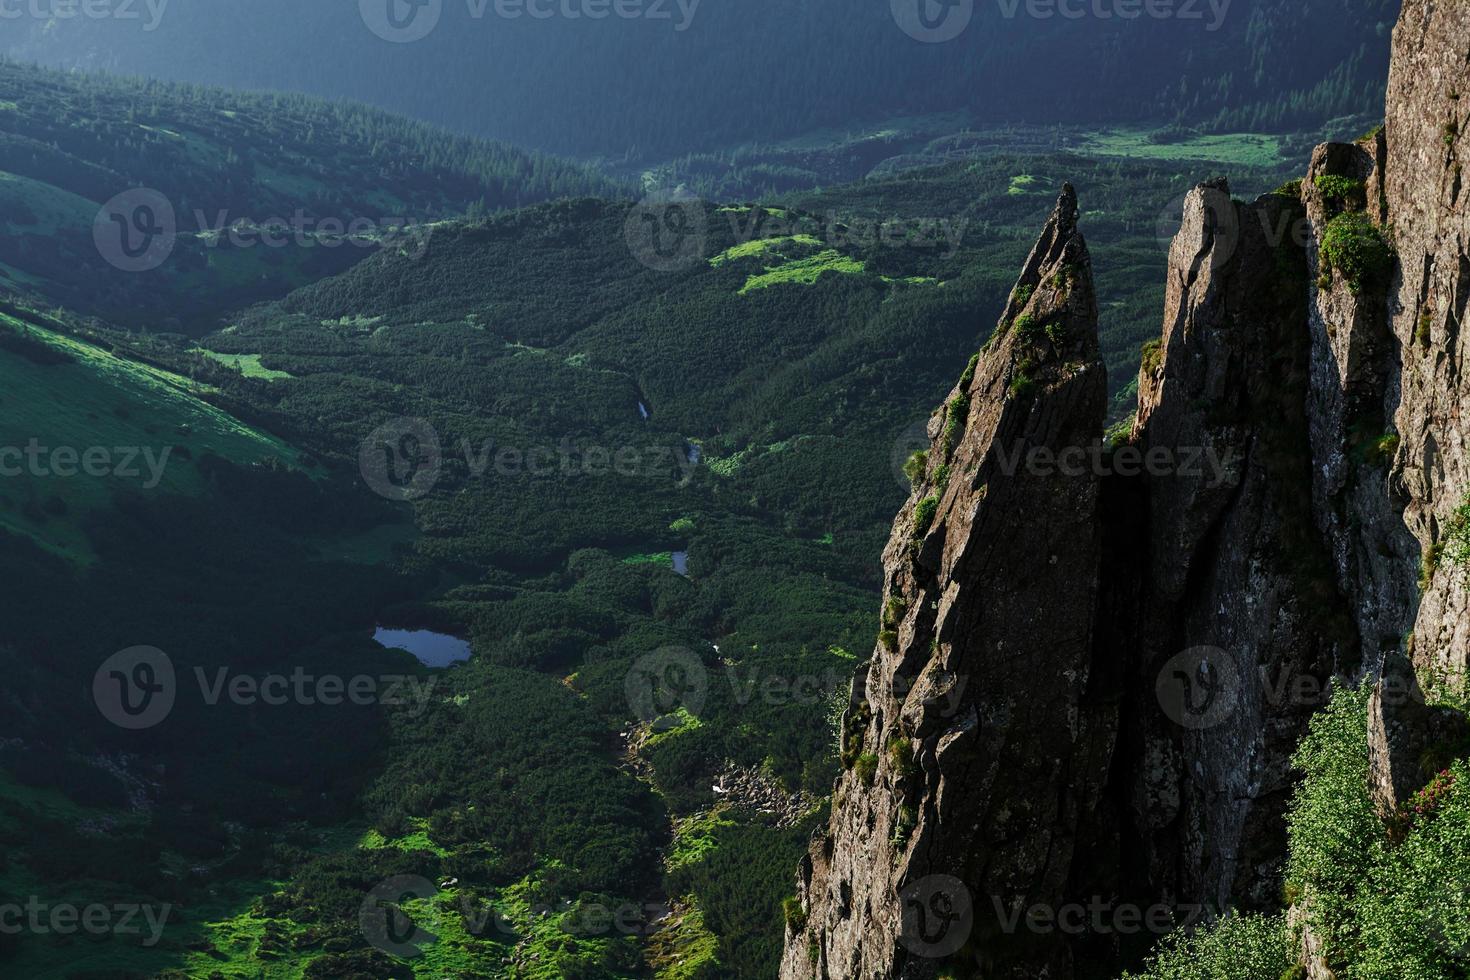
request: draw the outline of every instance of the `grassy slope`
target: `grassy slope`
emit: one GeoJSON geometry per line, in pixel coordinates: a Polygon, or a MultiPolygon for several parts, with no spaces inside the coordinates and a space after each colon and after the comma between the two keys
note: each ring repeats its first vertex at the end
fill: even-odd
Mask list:
{"type": "MultiPolygon", "coordinates": [[[[211,453],[243,464],[273,458],[290,464],[296,454],[278,438],[246,425],[200,398],[211,389],[180,375],[136,361],[127,360],[84,341],[0,313],[0,327],[18,331],[71,358],[70,363],[41,365],[11,351],[0,351],[0,446],[25,448],[33,438],[44,448],[70,447],[81,453],[92,447],[107,448],[120,465],[119,448],[146,447],[163,466],[158,488],[165,492],[194,493],[201,489],[199,474],[188,458],[211,453]]],[[[0,527],[27,534],[55,552],[85,560],[91,552],[79,525],[85,514],[105,507],[113,491],[148,488],[154,477],[142,455],[134,465],[140,475],[40,477],[33,473],[0,478],[0,527]],[[37,522],[23,513],[27,502],[54,498],[64,502],[67,514],[37,522]]]]}

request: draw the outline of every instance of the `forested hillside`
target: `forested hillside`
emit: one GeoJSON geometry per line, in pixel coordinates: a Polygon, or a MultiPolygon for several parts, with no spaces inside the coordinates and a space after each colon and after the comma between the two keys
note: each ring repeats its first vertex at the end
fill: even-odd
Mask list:
{"type": "Polygon", "coordinates": [[[620,194],[618,186],[573,164],[494,143],[465,138],[363,106],[283,94],[255,96],[208,88],[48,71],[0,60],[0,284],[15,291],[40,293],[73,309],[152,330],[196,329],[198,319],[231,304],[277,295],[358,261],[385,239],[413,248],[430,232],[413,228],[448,215],[491,212],[564,196],[620,194]],[[137,265],[115,250],[98,249],[95,227],[105,204],[128,222],[147,206],[171,261],[137,265]],[[224,230],[237,225],[249,231],[235,236],[224,230]]]}
{"type": "Polygon", "coordinates": [[[892,116],[964,110],[979,124],[1022,121],[1045,124],[1172,123],[1221,131],[1313,129],[1324,120],[1382,104],[1389,29],[1398,12],[1397,0],[1327,0],[1310,4],[1253,0],[1149,4],[1148,14],[1113,3],[966,2],[941,8],[947,18],[973,12],[966,30],[944,43],[922,43],[900,30],[887,2],[840,0],[718,0],[633,3],[633,17],[550,16],[496,16],[497,5],[451,0],[425,8],[440,13],[429,34],[412,43],[388,44],[369,30],[356,4],[263,0],[225,7],[203,0],[173,0],[159,18],[8,20],[0,51],[53,64],[361,99],[470,132],[560,152],[652,159],[776,139],[820,129],[854,127],[892,116]]]}

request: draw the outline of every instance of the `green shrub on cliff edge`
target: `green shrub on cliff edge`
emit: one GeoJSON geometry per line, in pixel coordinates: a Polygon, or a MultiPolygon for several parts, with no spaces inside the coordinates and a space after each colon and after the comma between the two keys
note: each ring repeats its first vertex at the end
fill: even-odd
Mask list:
{"type": "Polygon", "coordinates": [[[1391,272],[1395,255],[1392,246],[1373,222],[1362,213],[1346,212],[1335,217],[1327,224],[1321,247],[1321,255],[1325,271],[1343,275],[1354,293],[1362,293],[1365,289],[1385,287],[1391,272]]]}
{"type": "Polygon", "coordinates": [[[1177,934],[1164,940],[1143,974],[1123,974],[1124,980],[1279,980],[1293,967],[1294,955],[1282,916],[1232,915],[1221,920],[1213,926],[1190,935],[1177,934]]]}
{"type": "MultiPolygon", "coordinates": [[[[1336,976],[1353,980],[1452,980],[1470,975],[1470,763],[1455,760],[1386,820],[1377,815],[1369,791],[1367,688],[1340,691],[1314,720],[1293,761],[1303,775],[1289,811],[1286,898],[1302,909],[1336,976]]],[[[1294,965],[1299,939],[1282,915],[1230,917],[1191,936],[1166,937],[1142,974],[1124,974],[1130,980],[1300,980],[1303,971],[1294,965]]]]}
{"type": "Polygon", "coordinates": [[[1309,731],[1293,759],[1294,766],[1306,775],[1293,797],[1288,826],[1289,856],[1286,873],[1287,894],[1309,901],[1312,927],[1325,943],[1331,957],[1348,954],[1359,945],[1354,908],[1369,871],[1379,859],[1383,829],[1368,792],[1367,687],[1357,691],[1345,690],[1336,694],[1325,710],[1312,719],[1309,731]]]}
{"type": "Polygon", "coordinates": [[[1457,567],[1470,566],[1470,496],[1456,511],[1446,528],[1443,544],[1443,558],[1457,567]]]}
{"type": "Polygon", "coordinates": [[[1314,185],[1331,206],[1339,209],[1360,210],[1366,205],[1366,189],[1363,181],[1339,175],[1321,174],[1314,179],[1314,185]]]}

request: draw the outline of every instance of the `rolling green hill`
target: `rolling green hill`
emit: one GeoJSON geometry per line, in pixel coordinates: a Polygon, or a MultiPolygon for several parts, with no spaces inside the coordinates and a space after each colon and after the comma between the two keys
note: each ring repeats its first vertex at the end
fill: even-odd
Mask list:
{"type": "MultiPolygon", "coordinates": [[[[572,195],[620,193],[618,185],[570,163],[490,142],[466,138],[359,105],[283,95],[258,95],[34,68],[0,61],[0,285],[133,327],[157,330],[199,330],[223,309],[277,296],[357,262],[389,235],[415,241],[404,229],[466,211],[489,212],[572,195]],[[118,210],[126,221],[141,202],[177,235],[168,254],[141,271],[119,269],[108,260],[120,258],[93,238],[100,209],[121,196],[118,210]],[[280,227],[279,246],[264,244],[258,228],[280,227]],[[243,221],[251,232],[233,239],[216,231],[243,221]]],[[[104,217],[102,232],[116,233],[104,217]]]]}
{"type": "Polygon", "coordinates": [[[212,454],[243,465],[270,462],[293,466],[296,454],[278,438],[244,424],[204,399],[215,390],[179,374],[122,356],[59,331],[60,325],[33,314],[23,319],[0,311],[0,444],[18,451],[3,461],[6,471],[0,490],[0,527],[31,536],[50,549],[72,558],[89,560],[94,556],[80,529],[88,514],[108,507],[112,492],[144,490],[191,494],[201,491],[203,479],[193,461],[212,454]]]}

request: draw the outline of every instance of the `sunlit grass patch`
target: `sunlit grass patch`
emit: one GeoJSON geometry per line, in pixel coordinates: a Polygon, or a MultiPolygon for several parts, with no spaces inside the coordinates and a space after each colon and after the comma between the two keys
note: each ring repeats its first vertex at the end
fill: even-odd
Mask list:
{"type": "Polygon", "coordinates": [[[731,262],[746,258],[767,256],[774,253],[783,258],[787,257],[783,250],[795,245],[817,248],[822,247],[822,242],[813,235],[799,235],[768,238],[758,238],[737,244],[710,259],[708,264],[717,268],[731,262]]]}
{"type": "Polygon", "coordinates": [[[831,248],[812,256],[790,260],[759,275],[751,276],[740,291],[740,295],[782,284],[812,285],[826,273],[860,275],[866,271],[866,264],[831,248]]]}
{"type": "Polygon", "coordinates": [[[1034,186],[1037,182],[1037,178],[1033,175],[1027,174],[1021,174],[1011,178],[1007,193],[1013,196],[1017,196],[1034,192],[1034,186]]]}
{"type": "Polygon", "coordinates": [[[202,349],[201,353],[214,360],[240,371],[245,377],[269,380],[289,379],[295,377],[288,372],[263,367],[261,362],[262,354],[226,354],[202,349]]]}
{"type": "Polygon", "coordinates": [[[1238,133],[1196,135],[1173,142],[1154,142],[1152,129],[1108,129],[1085,132],[1077,151],[1086,154],[1104,156],[1123,156],[1137,159],[1182,160],[1194,159],[1235,165],[1269,167],[1282,162],[1281,137],[1268,134],[1238,133]]]}

